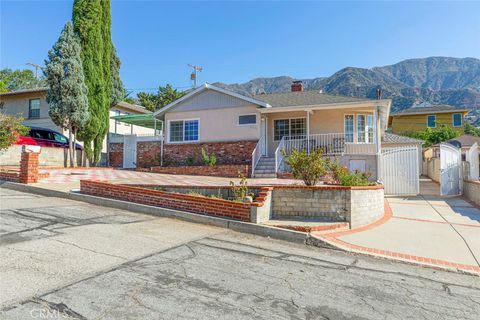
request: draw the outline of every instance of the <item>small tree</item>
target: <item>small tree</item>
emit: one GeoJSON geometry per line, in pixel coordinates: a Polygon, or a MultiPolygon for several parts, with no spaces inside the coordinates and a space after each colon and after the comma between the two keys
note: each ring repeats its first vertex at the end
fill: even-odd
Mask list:
{"type": "Polygon", "coordinates": [[[0,150],[4,150],[8,148],[15,143],[20,136],[25,136],[29,131],[28,127],[22,126],[23,118],[19,117],[11,116],[0,113],[0,150]]]}
{"type": "Polygon", "coordinates": [[[480,128],[478,128],[474,126],[470,123],[465,123],[465,134],[475,136],[480,137],[480,128]]]}
{"type": "Polygon", "coordinates": [[[425,141],[424,147],[429,147],[432,145],[436,144],[458,137],[460,133],[445,125],[441,125],[440,127],[434,129],[432,128],[428,128],[424,131],[416,132],[404,133],[404,135],[408,136],[425,141]]]}
{"type": "Polygon", "coordinates": [[[169,84],[164,87],[160,86],[157,93],[138,92],[137,96],[140,103],[143,106],[148,110],[153,112],[158,109],[162,108],[167,105],[185,95],[185,92],[179,91],[175,89],[169,84]]]}
{"type": "Polygon", "coordinates": [[[67,128],[69,132],[69,152],[70,166],[73,167],[75,163],[75,144],[77,132],[82,129],[88,120],[89,115],[88,110],[87,89],[84,83],[84,79],[82,63],[80,56],[81,49],[79,39],[74,32],[72,24],[67,22],[57,41],[48,54],[48,60],[44,61],[46,66],[44,71],[49,87],[46,99],[50,106],[49,114],[53,122],[63,128],[67,128]],[[73,141],[72,134],[75,138],[73,141]]]}
{"type": "Polygon", "coordinates": [[[305,151],[301,151],[295,150],[286,159],[286,164],[290,166],[293,174],[295,178],[303,180],[306,185],[311,186],[316,185],[320,181],[321,177],[327,173],[327,167],[325,159],[323,157],[323,153],[321,149],[316,149],[309,154],[305,151]]]}

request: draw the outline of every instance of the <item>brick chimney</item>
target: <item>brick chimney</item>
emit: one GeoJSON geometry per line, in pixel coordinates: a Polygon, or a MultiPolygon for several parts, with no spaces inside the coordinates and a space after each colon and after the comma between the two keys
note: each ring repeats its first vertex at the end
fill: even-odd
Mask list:
{"type": "Polygon", "coordinates": [[[303,82],[300,80],[296,80],[298,81],[293,81],[291,87],[291,92],[303,92],[304,90],[303,82]]]}

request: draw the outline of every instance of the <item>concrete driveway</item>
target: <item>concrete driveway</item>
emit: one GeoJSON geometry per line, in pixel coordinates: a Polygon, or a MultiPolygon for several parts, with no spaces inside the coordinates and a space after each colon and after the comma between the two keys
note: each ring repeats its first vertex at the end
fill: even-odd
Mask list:
{"type": "Polygon", "coordinates": [[[1,217],[0,260],[0,319],[275,319],[415,319],[419,318],[440,319],[475,319],[480,312],[480,277],[445,272],[330,250],[315,248],[238,233],[223,229],[96,206],[74,201],[50,197],[44,197],[0,188],[1,217]]]}

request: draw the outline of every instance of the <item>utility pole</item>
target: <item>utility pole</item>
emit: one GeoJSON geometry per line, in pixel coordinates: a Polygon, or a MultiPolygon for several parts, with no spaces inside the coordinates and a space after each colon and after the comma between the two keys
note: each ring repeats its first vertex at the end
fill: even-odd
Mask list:
{"type": "Polygon", "coordinates": [[[43,67],[40,65],[32,63],[28,62],[30,63],[26,63],[26,65],[30,65],[34,67],[35,69],[35,77],[37,81],[38,79],[38,69],[42,69],[43,71],[43,67]]]}
{"type": "Polygon", "coordinates": [[[197,72],[199,72],[203,71],[203,68],[199,66],[188,64],[189,67],[193,69],[193,72],[191,74],[191,80],[193,81],[193,85],[195,89],[197,86],[197,72]]]}

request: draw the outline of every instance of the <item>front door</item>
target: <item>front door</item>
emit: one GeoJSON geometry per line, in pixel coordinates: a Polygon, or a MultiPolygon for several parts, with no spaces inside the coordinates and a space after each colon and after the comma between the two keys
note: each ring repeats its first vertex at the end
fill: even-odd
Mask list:
{"type": "Polygon", "coordinates": [[[124,138],[123,159],[123,168],[136,168],[137,156],[137,136],[135,135],[125,135],[124,138]]]}
{"type": "Polygon", "coordinates": [[[440,175],[441,195],[461,195],[461,181],[462,177],[461,172],[461,150],[449,144],[444,143],[440,145],[440,175]]]}

